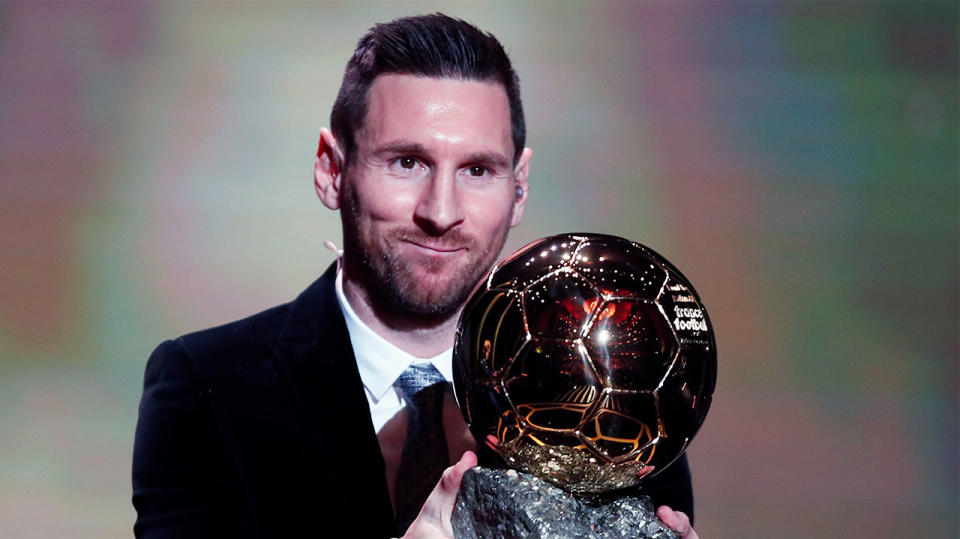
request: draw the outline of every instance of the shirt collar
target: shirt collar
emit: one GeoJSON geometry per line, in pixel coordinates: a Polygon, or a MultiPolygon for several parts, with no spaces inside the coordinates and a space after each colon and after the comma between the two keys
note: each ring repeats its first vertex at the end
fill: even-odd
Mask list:
{"type": "Polygon", "coordinates": [[[417,357],[401,349],[380,336],[362,321],[353,310],[343,292],[342,271],[338,271],[335,283],[336,296],[345,320],[362,382],[375,401],[379,401],[392,386],[401,373],[412,363],[432,363],[448,382],[452,380],[452,347],[436,356],[426,359],[417,357]]]}

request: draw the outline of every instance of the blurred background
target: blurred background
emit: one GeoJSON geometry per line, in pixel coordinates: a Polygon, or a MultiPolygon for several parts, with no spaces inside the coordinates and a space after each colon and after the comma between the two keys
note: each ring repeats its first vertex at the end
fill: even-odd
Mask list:
{"type": "Polygon", "coordinates": [[[541,2],[387,3],[82,3],[4,2],[0,15],[0,537],[129,537],[135,515],[129,501],[132,440],[146,357],[160,340],[244,316],[292,298],[334,259],[322,240],[340,241],[339,218],[315,200],[311,177],[318,127],[326,125],[346,60],[360,35],[375,22],[443,9],[498,35],[520,74],[534,156],[526,221],[510,236],[509,251],[541,236],[572,230],[618,234],[648,245],[675,263],[697,287],[717,328],[721,367],[712,413],[689,451],[694,473],[697,527],[702,537],[958,537],[958,501],[958,25],[958,2],[732,3],[541,2]]]}

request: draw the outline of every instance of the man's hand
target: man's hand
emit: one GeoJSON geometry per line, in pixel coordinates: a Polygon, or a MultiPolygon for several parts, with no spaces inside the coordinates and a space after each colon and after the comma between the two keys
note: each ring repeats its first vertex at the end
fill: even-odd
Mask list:
{"type": "Polygon", "coordinates": [[[667,526],[680,534],[681,539],[700,539],[691,526],[688,516],[682,512],[673,510],[669,507],[664,505],[659,507],[656,512],[659,519],[667,526]]]}
{"type": "Polygon", "coordinates": [[[463,475],[467,470],[477,464],[477,456],[471,451],[466,451],[458,462],[444,471],[440,480],[425,502],[418,516],[410,526],[404,536],[405,539],[414,539],[453,538],[451,523],[451,518],[457,495],[463,475]]]}

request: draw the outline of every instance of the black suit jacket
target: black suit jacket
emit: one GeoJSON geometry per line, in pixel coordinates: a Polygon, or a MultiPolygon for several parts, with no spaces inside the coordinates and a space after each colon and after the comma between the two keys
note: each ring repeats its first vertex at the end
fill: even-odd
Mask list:
{"type": "MultiPolygon", "coordinates": [[[[294,301],[242,320],[161,343],[148,360],[135,439],[133,466],[133,503],[139,515],[134,528],[137,537],[388,537],[397,535],[380,450],[346,327],[335,295],[333,266],[294,301]]],[[[667,503],[692,515],[692,496],[688,467],[685,458],[664,471],[647,490],[656,504],[667,503]]]]}

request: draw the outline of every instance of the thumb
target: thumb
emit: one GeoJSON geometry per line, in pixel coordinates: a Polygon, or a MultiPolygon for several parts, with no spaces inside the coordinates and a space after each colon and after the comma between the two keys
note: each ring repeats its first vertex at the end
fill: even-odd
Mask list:
{"type": "Polygon", "coordinates": [[[405,537],[453,537],[452,527],[450,522],[457,495],[465,472],[477,464],[477,456],[471,451],[466,451],[458,462],[444,471],[440,480],[425,502],[418,516],[409,528],[405,537]]]}

